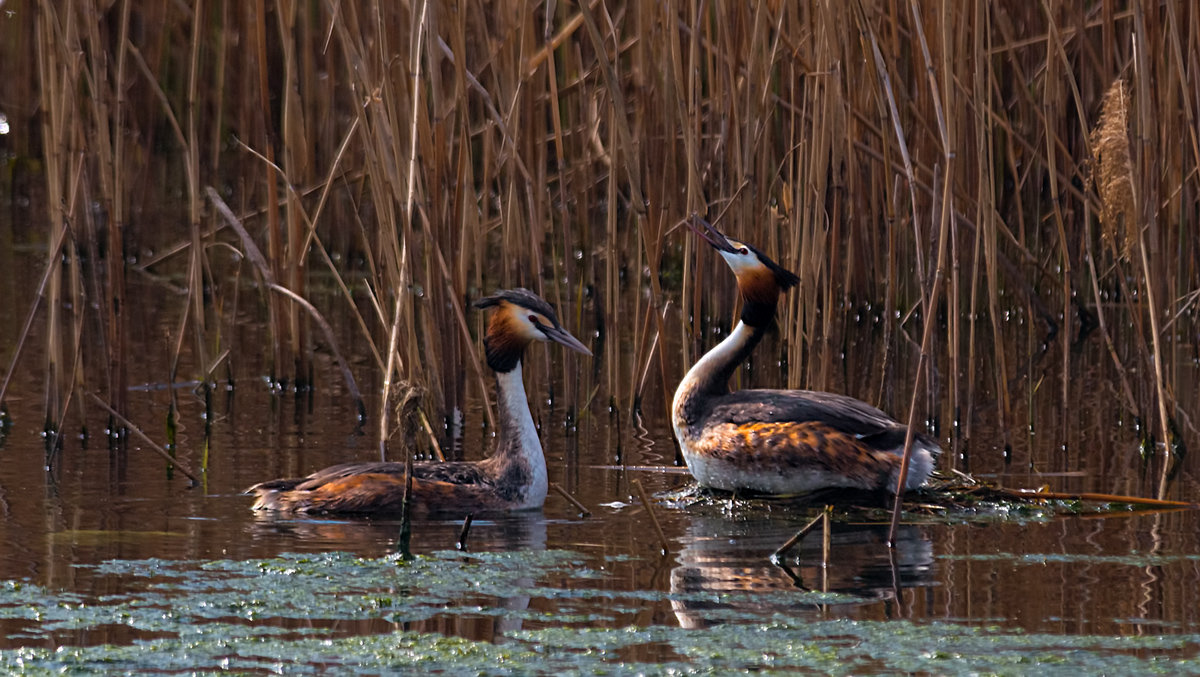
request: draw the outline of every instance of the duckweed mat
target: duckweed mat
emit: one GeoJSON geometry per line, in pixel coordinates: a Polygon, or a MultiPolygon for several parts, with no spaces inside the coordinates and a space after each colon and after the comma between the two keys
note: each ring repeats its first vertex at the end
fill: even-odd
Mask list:
{"type": "Polygon", "coordinates": [[[0,652],[0,671],[17,674],[141,672],[189,672],[364,673],[430,671],[452,674],[697,674],[749,671],[813,671],[832,674],[873,672],[1095,674],[1200,674],[1200,635],[1112,636],[1029,634],[995,626],[975,627],[946,622],[828,620],[813,612],[825,605],[855,602],[851,596],[801,592],[679,594],[609,590],[603,565],[567,550],[497,553],[443,552],[406,560],[395,557],[367,559],[348,554],[288,555],[266,560],[216,561],[121,560],[82,566],[120,592],[96,597],[52,590],[24,581],[0,582],[0,624],[12,649],[0,652]],[[620,619],[649,604],[704,604],[707,627],[691,630],[671,625],[631,626],[620,619]],[[411,629],[410,623],[454,618],[505,619],[491,642],[411,629]],[[123,630],[130,638],[126,644],[65,642],[105,628],[123,630]]]}

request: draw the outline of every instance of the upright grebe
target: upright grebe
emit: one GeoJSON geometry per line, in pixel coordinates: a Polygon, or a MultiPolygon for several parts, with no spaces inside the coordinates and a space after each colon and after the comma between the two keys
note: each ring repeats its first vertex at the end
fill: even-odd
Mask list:
{"type": "MultiPolygon", "coordinates": [[[[672,422],[687,467],[701,485],[729,491],[744,490],[768,494],[794,494],[835,487],[896,491],[900,463],[907,428],[874,407],[851,397],[817,391],[752,389],[730,392],[727,382],[739,364],[747,358],[775,318],[777,300],[782,292],[798,283],[798,278],[754,247],[725,237],[708,222],[693,216],[687,225],[719,252],[734,273],[743,302],[740,320],[730,335],[696,362],[681,382],[674,396],[672,422]]],[[[939,445],[928,436],[916,434],[905,485],[907,491],[921,486],[931,474],[939,445]]]]}
{"type": "MultiPolygon", "coordinates": [[[[475,302],[475,308],[494,308],[484,342],[488,366],[496,373],[500,415],[497,442],[492,456],[478,462],[417,463],[413,465],[412,506],[418,511],[467,513],[535,509],[542,507],[548,490],[547,468],[522,381],[521,360],[528,345],[534,341],[552,341],[590,356],[590,351],[561,326],[551,305],[527,289],[503,290],[475,302]]],[[[350,462],[329,467],[302,478],[278,479],[254,485],[246,492],[258,494],[253,509],[288,512],[372,514],[398,513],[402,506],[405,482],[405,464],[393,462],[350,462]]]]}

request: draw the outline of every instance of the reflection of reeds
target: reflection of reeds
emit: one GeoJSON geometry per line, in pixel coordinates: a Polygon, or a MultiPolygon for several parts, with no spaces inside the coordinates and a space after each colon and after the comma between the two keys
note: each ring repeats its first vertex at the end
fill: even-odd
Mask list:
{"type": "MultiPolygon", "coordinates": [[[[1150,412],[1169,447],[1175,426],[1194,438],[1196,425],[1176,408],[1177,350],[1196,325],[1181,299],[1200,286],[1200,239],[1195,238],[1199,148],[1189,52],[1200,31],[1189,5],[1166,1],[1148,17],[1139,3],[922,3],[561,3],[546,5],[494,2],[466,11],[442,3],[326,2],[166,3],[8,0],[19,12],[35,6],[34,42],[0,36],[0,60],[37,73],[41,167],[50,246],[45,292],[47,426],[64,419],[76,387],[86,383],[122,412],[126,381],[125,258],[132,240],[182,254],[143,264],[184,278],[187,305],[174,310],[171,363],[207,382],[230,355],[232,311],[250,304],[272,331],[269,376],[303,385],[312,377],[311,353],[326,342],[312,318],[342,316],[386,393],[403,380],[422,385],[428,421],[453,420],[470,391],[490,393],[475,343],[483,320],[465,310],[469,298],[501,286],[527,285],[555,303],[572,332],[593,325],[602,341],[591,381],[567,357],[566,393],[553,393],[569,412],[596,393],[617,410],[661,418],[679,375],[735,310],[727,272],[672,228],[690,212],[705,212],[725,230],[760,246],[803,279],[781,310],[778,353],[758,352],[750,379],[850,392],[902,416],[954,422],[956,450],[993,450],[1018,442],[1035,406],[1054,393],[1064,445],[1081,365],[1071,357],[1080,317],[1099,317],[1126,408],[1150,412]],[[277,293],[247,294],[230,281],[249,279],[229,248],[248,249],[214,215],[203,190],[212,185],[263,252],[274,283],[310,304],[315,313],[277,293]],[[970,438],[981,409],[1001,421],[999,440],[970,438]],[[103,355],[76,339],[92,321],[103,328],[103,355]],[[853,339],[878,325],[873,354],[861,354],[853,339]],[[1099,214],[1107,248],[1093,247],[1088,214],[1099,214]],[[1060,388],[1037,387],[1050,364],[1061,373],[1060,388]],[[926,360],[917,397],[902,384],[913,384],[923,354],[926,360]],[[1077,181],[1091,161],[1096,192],[1077,181]],[[153,229],[131,216],[158,213],[153,229]],[[1119,74],[1130,86],[1105,91],[1119,74]]],[[[376,402],[381,442],[392,430],[386,396],[376,402]]],[[[11,100],[14,84],[0,81],[0,104],[11,100]]],[[[15,131],[33,123],[9,110],[15,131]]]]}

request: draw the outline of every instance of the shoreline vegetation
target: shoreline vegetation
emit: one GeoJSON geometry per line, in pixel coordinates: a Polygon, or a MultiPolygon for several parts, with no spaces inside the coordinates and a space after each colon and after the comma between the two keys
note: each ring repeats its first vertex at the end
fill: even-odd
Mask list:
{"type": "Polygon", "coordinates": [[[664,416],[677,380],[734,311],[720,263],[702,254],[677,226],[693,212],[756,244],[802,279],[780,309],[778,358],[788,387],[836,390],[847,336],[860,322],[874,322],[885,347],[865,399],[906,420],[931,423],[955,466],[978,411],[988,408],[1008,446],[1034,390],[1049,389],[1062,401],[1062,427],[1072,425],[1074,354],[1081,341],[1103,341],[1114,397],[1138,430],[1161,499],[1200,425],[1179,402],[1195,400],[1200,284],[1200,6],[1187,2],[1003,2],[705,3],[272,1],[7,0],[0,18],[0,107],[10,131],[0,138],[4,238],[42,242],[47,261],[34,298],[13,299],[20,340],[3,350],[2,402],[15,369],[43,370],[48,447],[98,399],[118,420],[129,407],[129,277],[167,274],[178,288],[166,382],[227,380],[240,350],[231,327],[239,313],[258,316],[272,334],[264,349],[274,385],[304,390],[324,378],[355,382],[325,317],[356,327],[360,377],[370,371],[383,389],[362,417],[384,454],[397,429],[436,448],[448,442],[443,427],[475,385],[490,393],[474,344],[483,325],[468,303],[497,287],[528,286],[555,305],[568,331],[594,340],[595,374],[571,362],[559,396],[573,416],[599,398],[622,415],[664,416]],[[334,353],[344,371],[319,374],[312,363],[317,349],[334,353]],[[1055,383],[1030,374],[1036,360],[1058,360],[1055,383]],[[45,363],[30,364],[25,350],[34,325],[45,363]],[[888,387],[898,374],[917,387],[899,394],[888,387]],[[627,342],[609,335],[619,323],[631,328],[627,342]],[[420,421],[397,420],[397,400],[420,421]]]}

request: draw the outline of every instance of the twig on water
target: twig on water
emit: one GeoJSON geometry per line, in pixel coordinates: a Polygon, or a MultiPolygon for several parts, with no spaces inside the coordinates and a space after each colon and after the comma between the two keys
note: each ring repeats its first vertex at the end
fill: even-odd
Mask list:
{"type": "Polygon", "coordinates": [[[555,483],[550,483],[548,487],[560,495],[570,503],[578,510],[581,517],[590,517],[592,513],[579,501],[562,487],[555,483]]]}
{"type": "Polygon", "coordinates": [[[198,476],[190,470],[187,466],[177,459],[172,457],[168,452],[131,422],[119,413],[94,393],[88,392],[88,396],[97,404],[103,408],[123,425],[146,443],[167,462],[176,467],[195,484],[201,484],[198,476]]]}
{"type": "Polygon", "coordinates": [[[659,539],[661,554],[664,556],[670,553],[669,544],[651,503],[640,480],[632,480],[632,483],[637,489],[641,503],[645,508],[651,520],[659,539]]]}
{"type": "Polygon", "coordinates": [[[777,564],[781,561],[782,557],[810,532],[823,520],[824,513],[816,516],[783,544],[771,555],[771,561],[777,564]]]}

